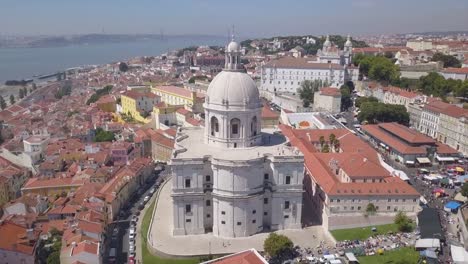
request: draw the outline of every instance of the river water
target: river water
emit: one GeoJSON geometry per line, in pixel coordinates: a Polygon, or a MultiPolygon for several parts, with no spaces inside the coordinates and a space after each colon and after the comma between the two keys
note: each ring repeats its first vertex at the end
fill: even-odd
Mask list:
{"type": "Polygon", "coordinates": [[[171,50],[196,45],[224,45],[226,41],[225,37],[168,37],[164,40],[159,40],[155,39],[116,43],[98,44],[81,45],[61,47],[41,48],[0,48],[0,84],[2,84],[7,80],[28,79],[35,75],[40,75],[54,73],[63,69],[85,65],[103,64],[113,62],[120,61],[139,56],[156,56],[171,50]]]}

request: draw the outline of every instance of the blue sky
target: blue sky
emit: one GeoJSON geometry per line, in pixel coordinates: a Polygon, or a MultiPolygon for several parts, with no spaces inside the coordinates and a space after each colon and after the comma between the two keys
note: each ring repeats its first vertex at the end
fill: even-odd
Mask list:
{"type": "Polygon", "coordinates": [[[265,36],[295,34],[323,34],[328,33],[351,34],[399,33],[406,32],[448,30],[468,30],[468,0],[330,0],[326,1],[312,0],[238,0],[234,1],[218,0],[0,0],[0,34],[59,34],[104,33],[159,33],[162,28],[166,34],[197,34],[226,35],[229,27],[234,24],[239,36],[265,36]]]}

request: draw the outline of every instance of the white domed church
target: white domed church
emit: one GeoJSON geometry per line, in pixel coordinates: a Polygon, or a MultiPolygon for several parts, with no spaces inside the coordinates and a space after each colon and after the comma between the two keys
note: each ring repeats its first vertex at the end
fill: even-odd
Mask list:
{"type": "Polygon", "coordinates": [[[264,231],[301,228],[304,158],[298,150],[291,146],[284,136],[278,131],[261,129],[261,113],[262,105],[256,84],[241,66],[240,45],[233,40],[226,46],[226,58],[225,69],[215,77],[209,86],[205,101],[205,127],[181,128],[176,135],[176,146],[170,164],[172,174],[173,230],[173,235],[191,235],[209,233],[222,237],[246,237],[264,231]]]}

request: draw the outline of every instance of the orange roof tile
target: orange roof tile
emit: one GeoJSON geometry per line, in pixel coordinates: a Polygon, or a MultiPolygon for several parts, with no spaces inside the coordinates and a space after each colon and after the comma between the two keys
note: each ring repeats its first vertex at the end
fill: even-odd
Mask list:
{"type": "Polygon", "coordinates": [[[19,252],[24,254],[33,255],[35,250],[35,245],[37,240],[39,236],[39,232],[33,230],[33,240],[29,242],[27,235],[27,230],[26,228],[10,222],[4,221],[0,223],[0,232],[1,236],[0,243],[0,249],[7,251],[19,252]]]}

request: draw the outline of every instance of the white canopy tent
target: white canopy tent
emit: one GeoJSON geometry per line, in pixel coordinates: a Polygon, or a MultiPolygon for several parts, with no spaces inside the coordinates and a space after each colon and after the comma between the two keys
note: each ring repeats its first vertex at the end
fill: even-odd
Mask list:
{"type": "Polygon", "coordinates": [[[453,262],[456,264],[468,264],[468,253],[463,247],[451,245],[450,248],[453,262]]]}
{"type": "Polygon", "coordinates": [[[415,246],[416,250],[433,249],[440,249],[440,240],[438,239],[431,239],[428,238],[424,239],[420,239],[416,241],[415,246]]]}
{"type": "Polygon", "coordinates": [[[437,161],[448,162],[452,162],[456,160],[452,157],[444,157],[436,156],[437,161]]]}
{"type": "Polygon", "coordinates": [[[416,158],[416,159],[418,163],[423,164],[431,163],[431,161],[426,157],[420,157],[416,158]]]}

